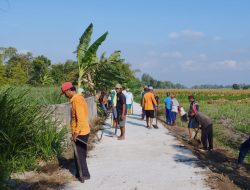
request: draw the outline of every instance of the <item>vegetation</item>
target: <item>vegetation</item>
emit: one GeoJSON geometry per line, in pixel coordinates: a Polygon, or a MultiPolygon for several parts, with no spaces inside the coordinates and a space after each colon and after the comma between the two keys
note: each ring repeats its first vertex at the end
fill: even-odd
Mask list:
{"type": "MultiPolygon", "coordinates": [[[[198,102],[200,106],[200,110],[206,114],[211,117],[214,123],[214,132],[215,140],[220,144],[229,148],[237,153],[240,145],[247,137],[250,132],[250,121],[249,117],[250,109],[250,90],[228,90],[222,89],[218,90],[212,89],[184,89],[182,90],[157,90],[156,92],[160,97],[162,104],[167,92],[170,92],[170,94],[175,94],[179,102],[185,109],[187,111],[189,107],[189,103],[187,98],[189,94],[193,94],[198,102]]],[[[160,111],[163,115],[163,110],[160,111]]],[[[163,104],[161,107],[161,109],[163,108],[163,104]]],[[[250,161],[250,158],[247,159],[250,161]]]]}
{"type": "Polygon", "coordinates": [[[56,127],[59,123],[51,118],[51,111],[49,111],[43,106],[39,105],[37,101],[30,101],[30,93],[29,89],[19,89],[10,87],[1,91],[0,96],[0,109],[1,113],[0,118],[0,150],[1,148],[0,163],[1,172],[0,179],[0,184],[3,179],[9,176],[11,172],[22,171],[33,168],[37,165],[36,160],[48,160],[61,153],[63,146],[65,132],[65,128],[59,129],[56,127]]]}
{"type": "Polygon", "coordinates": [[[180,84],[179,83],[175,84],[169,81],[162,81],[156,80],[148,74],[146,74],[144,73],[141,78],[143,84],[146,85],[150,85],[157,89],[180,89],[185,88],[185,86],[180,84]]]}

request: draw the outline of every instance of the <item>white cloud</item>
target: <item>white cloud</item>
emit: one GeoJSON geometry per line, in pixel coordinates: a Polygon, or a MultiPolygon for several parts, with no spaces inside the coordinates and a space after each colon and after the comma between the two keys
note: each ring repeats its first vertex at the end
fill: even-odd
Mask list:
{"type": "Polygon", "coordinates": [[[161,55],[161,57],[166,58],[182,58],[183,56],[180,52],[176,51],[172,52],[163,52],[161,55]]]}
{"type": "Polygon", "coordinates": [[[234,69],[238,68],[239,64],[237,61],[233,60],[227,60],[223,61],[219,63],[222,67],[227,68],[234,69]]]}
{"type": "Polygon", "coordinates": [[[175,40],[181,39],[194,40],[200,39],[204,37],[206,35],[202,32],[200,32],[189,30],[191,29],[187,29],[182,31],[176,32],[172,32],[169,34],[169,38],[175,40]]]}
{"type": "Polygon", "coordinates": [[[219,36],[214,36],[213,39],[215,41],[219,41],[223,39],[219,36]]]}
{"type": "Polygon", "coordinates": [[[199,58],[203,60],[206,60],[207,59],[207,55],[205,53],[201,53],[200,55],[199,53],[199,58]]]}

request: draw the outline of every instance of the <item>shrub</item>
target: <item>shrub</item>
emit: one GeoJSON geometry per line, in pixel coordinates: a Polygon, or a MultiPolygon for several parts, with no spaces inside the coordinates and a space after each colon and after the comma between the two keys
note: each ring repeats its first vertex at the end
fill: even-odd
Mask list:
{"type": "Polygon", "coordinates": [[[55,126],[59,123],[51,119],[51,111],[47,111],[35,101],[31,101],[28,89],[22,90],[15,88],[8,88],[1,91],[0,94],[0,146],[1,153],[0,160],[0,180],[7,178],[11,172],[18,171],[22,171],[34,168],[38,159],[47,160],[61,153],[63,147],[62,142],[63,142],[66,130],[65,128],[58,130],[55,126]]]}

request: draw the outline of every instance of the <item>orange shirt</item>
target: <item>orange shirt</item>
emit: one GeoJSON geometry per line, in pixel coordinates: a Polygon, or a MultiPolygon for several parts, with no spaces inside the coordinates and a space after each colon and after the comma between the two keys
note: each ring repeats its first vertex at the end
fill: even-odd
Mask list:
{"type": "Polygon", "coordinates": [[[156,101],[153,93],[149,92],[148,92],[144,95],[143,102],[143,106],[141,106],[145,109],[143,110],[154,110],[154,106],[157,106],[157,102],[156,101]]]}
{"type": "Polygon", "coordinates": [[[71,110],[72,118],[71,128],[72,130],[72,135],[73,133],[77,133],[80,135],[86,135],[90,133],[90,129],[88,119],[88,107],[84,97],[80,94],[75,94],[71,99],[70,101],[72,106],[72,112],[71,110]]]}

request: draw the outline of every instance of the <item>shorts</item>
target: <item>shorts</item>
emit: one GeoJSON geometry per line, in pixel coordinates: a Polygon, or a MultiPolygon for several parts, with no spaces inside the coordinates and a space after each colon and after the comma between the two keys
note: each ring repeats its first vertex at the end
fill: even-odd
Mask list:
{"type": "Polygon", "coordinates": [[[199,124],[195,118],[191,118],[189,119],[188,128],[198,128],[199,126],[199,124]]]}
{"type": "Polygon", "coordinates": [[[120,116],[118,120],[119,127],[125,127],[126,121],[126,116],[125,119],[121,119],[120,116]]]}
{"type": "Polygon", "coordinates": [[[155,113],[154,110],[145,110],[146,117],[148,118],[151,117],[149,118],[154,118],[155,117],[155,113]]]}
{"type": "Polygon", "coordinates": [[[117,119],[117,115],[118,116],[116,107],[114,107],[114,109],[112,111],[113,119],[117,119]]]}
{"type": "Polygon", "coordinates": [[[126,104],[127,109],[131,109],[132,108],[132,104],[126,104]]]}

